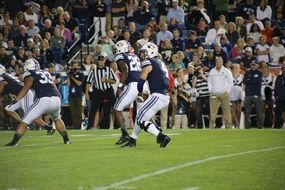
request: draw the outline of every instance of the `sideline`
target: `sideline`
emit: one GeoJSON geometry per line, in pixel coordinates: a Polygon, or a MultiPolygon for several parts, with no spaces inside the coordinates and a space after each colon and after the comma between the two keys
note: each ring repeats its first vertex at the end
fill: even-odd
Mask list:
{"type": "Polygon", "coordinates": [[[285,146],[281,146],[283,147],[274,147],[262,149],[253,150],[235,153],[219,156],[215,156],[206,158],[204,159],[188,162],[187,163],[178,165],[163,169],[155,171],[151,173],[149,173],[134,177],[133,178],[117,182],[106,186],[93,188],[95,189],[93,190],[105,190],[113,188],[118,188],[123,185],[127,184],[131,182],[138,181],[142,179],[158,175],[163,174],[169,172],[187,167],[204,163],[209,161],[213,161],[221,159],[228,158],[250,154],[262,152],[267,152],[276,150],[285,149],[285,146]]]}

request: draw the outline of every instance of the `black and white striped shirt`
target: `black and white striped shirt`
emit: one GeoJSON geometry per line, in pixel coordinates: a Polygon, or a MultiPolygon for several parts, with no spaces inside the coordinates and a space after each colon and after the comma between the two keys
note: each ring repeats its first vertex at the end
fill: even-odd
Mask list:
{"type": "MultiPolygon", "coordinates": [[[[198,76],[196,82],[196,89],[199,94],[199,97],[205,97],[209,96],[210,92],[209,91],[208,85],[208,81],[207,81],[200,76],[198,76]]],[[[207,71],[205,74],[204,72],[204,75],[207,79],[209,75],[209,74],[207,71]]]]}
{"type": "Polygon", "coordinates": [[[95,89],[99,90],[104,91],[110,88],[112,88],[112,84],[104,82],[102,82],[102,78],[104,77],[110,80],[115,80],[115,76],[113,71],[110,67],[104,66],[106,67],[102,68],[97,67],[93,69],[91,69],[88,75],[87,79],[87,83],[93,84],[94,89],[95,89]]]}

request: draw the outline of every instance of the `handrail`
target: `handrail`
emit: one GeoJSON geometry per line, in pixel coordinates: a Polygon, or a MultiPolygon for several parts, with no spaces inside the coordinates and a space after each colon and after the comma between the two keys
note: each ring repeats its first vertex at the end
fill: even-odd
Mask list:
{"type": "Polygon", "coordinates": [[[82,50],[83,49],[79,49],[74,55],[68,62],[68,66],[75,58],[82,50]]]}
{"type": "Polygon", "coordinates": [[[67,52],[70,53],[71,49],[75,46],[80,39],[80,37],[76,39],[72,45],[68,48],[67,52]]]}

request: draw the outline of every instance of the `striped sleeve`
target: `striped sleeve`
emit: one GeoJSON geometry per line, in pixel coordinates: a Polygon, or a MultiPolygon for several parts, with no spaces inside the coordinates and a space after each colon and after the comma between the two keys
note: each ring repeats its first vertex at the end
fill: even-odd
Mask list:
{"type": "Polygon", "coordinates": [[[90,73],[88,74],[86,82],[92,84],[94,81],[94,69],[92,69],[88,72],[90,73]]]}
{"type": "Polygon", "coordinates": [[[115,54],[114,61],[116,62],[120,60],[124,60],[124,56],[121,54],[117,54],[116,56],[115,54]]]}
{"type": "Polygon", "coordinates": [[[148,60],[144,60],[141,64],[141,68],[143,68],[149,65],[151,65],[151,62],[148,60]]]}
{"type": "Polygon", "coordinates": [[[109,76],[111,80],[116,80],[115,75],[113,69],[109,68],[109,76]]]}

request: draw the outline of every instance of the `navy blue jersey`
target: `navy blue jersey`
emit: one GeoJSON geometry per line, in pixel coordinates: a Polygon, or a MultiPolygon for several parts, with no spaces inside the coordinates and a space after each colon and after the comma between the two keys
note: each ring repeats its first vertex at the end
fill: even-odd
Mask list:
{"type": "Polygon", "coordinates": [[[5,81],[9,84],[5,85],[4,89],[3,90],[2,95],[6,95],[10,94],[17,95],[20,91],[22,89],[23,85],[17,78],[7,73],[5,73],[0,76],[0,82],[5,81]]]}
{"type": "Polygon", "coordinates": [[[127,64],[128,68],[128,75],[125,83],[126,85],[131,82],[138,82],[140,78],[140,73],[141,69],[140,65],[140,61],[137,55],[129,53],[120,53],[115,56],[114,60],[117,62],[120,60],[121,60],[127,64]]]}
{"type": "Polygon", "coordinates": [[[27,77],[31,76],[34,79],[32,88],[35,92],[36,97],[38,98],[45,97],[49,97],[56,96],[60,97],[60,94],[55,85],[49,72],[48,71],[38,70],[29,70],[31,71],[26,71],[24,74],[24,79],[27,77]]]}
{"type": "Polygon", "coordinates": [[[146,67],[146,66],[150,65],[152,66],[152,70],[148,75],[147,79],[149,84],[150,92],[153,93],[158,93],[167,94],[168,92],[169,82],[168,71],[166,67],[164,62],[158,59],[152,58],[150,59],[148,59],[142,62],[142,68],[146,67]]]}

